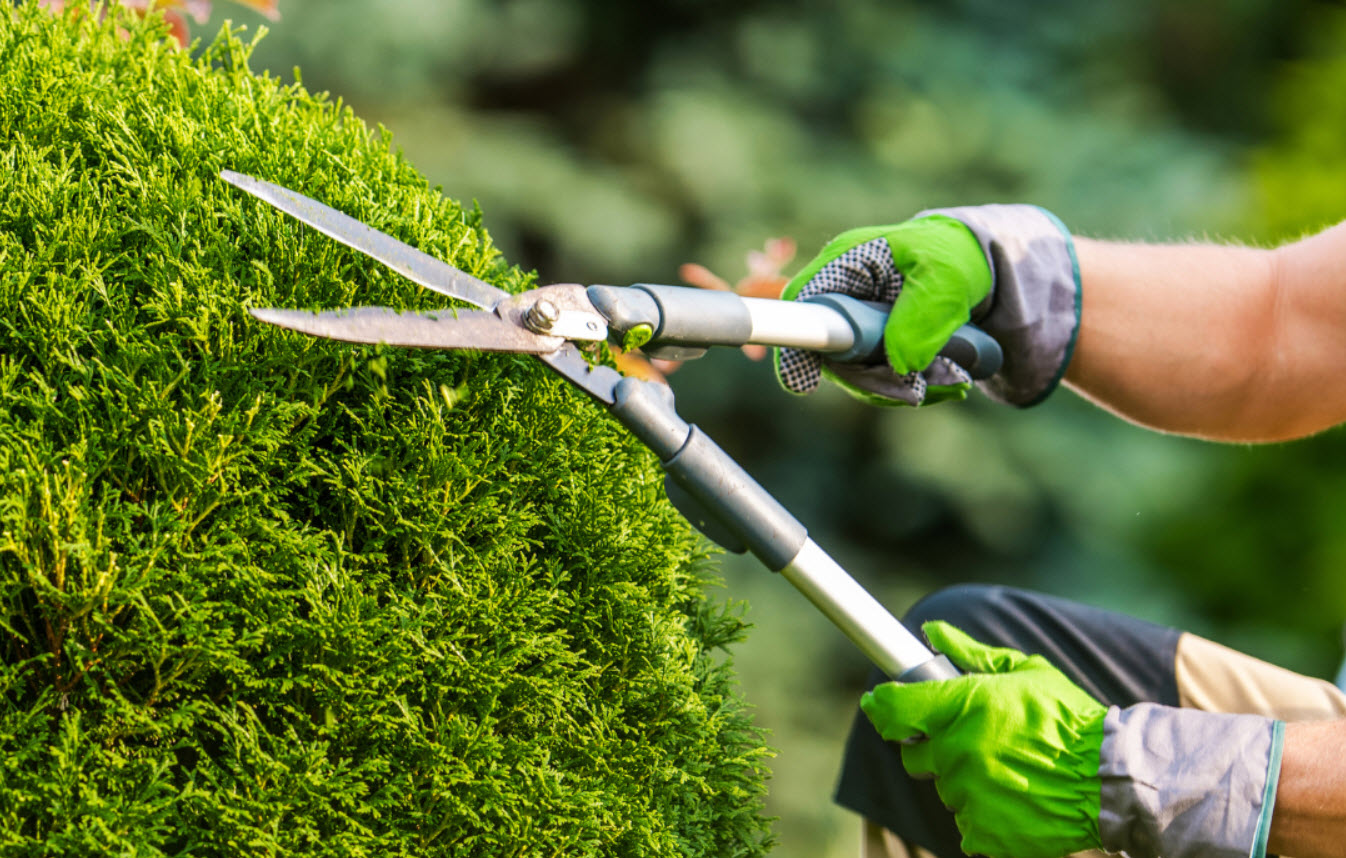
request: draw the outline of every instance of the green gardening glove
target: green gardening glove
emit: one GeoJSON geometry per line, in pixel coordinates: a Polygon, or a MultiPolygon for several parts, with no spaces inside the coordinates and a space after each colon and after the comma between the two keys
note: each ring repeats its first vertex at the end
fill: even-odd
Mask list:
{"type": "Polygon", "coordinates": [[[972,310],[992,291],[991,271],[978,239],[965,224],[945,215],[930,215],[895,225],[855,229],[841,234],[788,283],[781,297],[789,301],[835,291],[861,299],[893,304],[885,326],[884,347],[889,367],[825,364],[817,353],[782,348],[776,352],[777,374],[785,388],[796,393],[812,392],[823,374],[863,400],[880,405],[917,405],[965,397],[973,380],[960,366],[937,355],[957,329],[969,321],[972,310]]]}
{"type": "Polygon", "coordinates": [[[812,393],[823,375],[871,403],[916,405],[965,397],[973,381],[952,361],[936,356],[959,327],[970,321],[996,340],[1005,355],[1000,371],[976,384],[989,398],[1024,408],[1042,401],[1057,387],[1069,364],[1079,327],[1081,304],[1080,276],[1072,237],[1058,218],[1037,206],[1017,204],[972,206],[927,211],[901,224],[851,230],[837,237],[787,285],[782,297],[797,301],[830,291],[894,305],[883,330],[887,367],[831,362],[818,354],[788,349],[777,350],[776,367],[781,384],[793,393],[812,393]]]}
{"type": "Polygon", "coordinates": [[[861,707],[884,739],[907,743],[900,749],[904,766],[913,777],[934,777],[939,797],[954,813],[965,853],[1000,858],[1054,858],[1082,850],[1100,848],[1100,752],[1107,709],[1041,657],[983,645],[949,624],[937,621],[922,626],[933,647],[950,658],[966,674],[955,679],[907,684],[886,683],[863,695],[861,707]]]}

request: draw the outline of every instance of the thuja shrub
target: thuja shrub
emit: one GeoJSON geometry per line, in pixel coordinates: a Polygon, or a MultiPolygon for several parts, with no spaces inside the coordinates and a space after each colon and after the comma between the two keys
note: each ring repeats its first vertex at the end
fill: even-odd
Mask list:
{"type": "Polygon", "coordinates": [[[739,699],[721,648],[742,631],[733,614],[702,596],[707,574],[701,546],[661,496],[657,464],[613,421],[530,358],[355,347],[267,328],[245,314],[248,306],[431,308],[443,301],[219,181],[225,167],[293,186],[511,291],[532,285],[493,251],[479,215],[439,195],[392,147],[336,103],[248,71],[248,46],[227,31],[193,57],[167,41],[162,23],[47,14],[32,3],[0,10],[0,756],[0,852],[6,855],[756,855],[769,841],[761,811],[765,750],[739,699]]]}

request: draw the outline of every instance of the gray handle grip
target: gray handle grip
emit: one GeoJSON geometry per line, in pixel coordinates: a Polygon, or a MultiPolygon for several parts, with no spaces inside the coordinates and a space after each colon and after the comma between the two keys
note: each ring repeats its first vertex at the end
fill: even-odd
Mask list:
{"type": "Polygon", "coordinates": [[[699,428],[682,421],[674,407],[670,388],[630,377],[622,379],[614,389],[613,415],[655,453],[677,490],[669,494],[681,513],[702,532],[733,552],[748,550],[772,571],[780,571],[796,556],[807,540],[807,529],[699,428]]]}
{"type": "Polygon", "coordinates": [[[950,678],[958,673],[944,658],[934,655],[809,537],[804,526],[702,431],[677,416],[670,388],[626,377],[616,385],[611,410],[615,417],[655,453],[668,475],[669,497],[694,526],[732,552],[751,551],[769,569],[780,573],[888,675],[903,682],[950,678]]]}

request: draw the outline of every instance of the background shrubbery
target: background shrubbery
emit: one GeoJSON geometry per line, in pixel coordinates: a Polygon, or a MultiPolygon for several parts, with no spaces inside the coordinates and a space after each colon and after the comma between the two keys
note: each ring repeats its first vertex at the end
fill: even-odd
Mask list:
{"type": "Polygon", "coordinates": [[[435,297],[245,196],[216,178],[225,166],[299,188],[510,290],[533,281],[500,261],[476,213],[443,197],[347,109],[246,70],[249,48],[227,35],[194,58],[167,43],[162,27],[123,21],[124,37],[76,10],[56,18],[30,4],[0,11],[0,847],[5,855],[254,855],[757,854],[766,839],[760,811],[764,752],[715,649],[739,635],[741,623],[702,597],[706,578],[699,544],[662,498],[657,466],[622,430],[532,360],[356,348],[266,329],[245,314],[246,306],[433,306],[435,297]]]}

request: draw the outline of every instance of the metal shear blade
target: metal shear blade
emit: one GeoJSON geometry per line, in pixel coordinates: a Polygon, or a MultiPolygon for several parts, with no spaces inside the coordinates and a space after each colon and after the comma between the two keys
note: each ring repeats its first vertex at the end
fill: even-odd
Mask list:
{"type": "Polygon", "coordinates": [[[569,339],[599,340],[607,335],[606,319],[595,311],[580,285],[568,284],[546,287],[514,296],[315,200],[269,182],[227,170],[220,177],[330,237],[386,265],[421,286],[494,312],[444,310],[431,313],[398,312],[387,308],[359,308],[355,310],[314,312],[285,309],[252,309],[250,314],[262,321],[315,336],[352,342],[435,348],[460,348],[533,354],[568,381],[601,402],[611,406],[620,374],[607,367],[590,365],[569,339]],[[530,330],[528,316],[544,296],[559,314],[548,334],[530,330]]]}
{"type": "Polygon", "coordinates": [[[224,169],[221,178],[334,239],[378,261],[423,287],[486,309],[509,297],[508,293],[366,225],[339,211],[281,186],[224,169]]]}
{"type": "Polygon", "coordinates": [[[347,342],[391,345],[433,349],[467,349],[549,355],[565,343],[563,338],[536,334],[503,319],[492,312],[446,310],[422,313],[397,311],[381,307],[360,307],[334,311],[314,312],[284,309],[253,309],[249,311],[258,320],[307,334],[347,342]]]}

